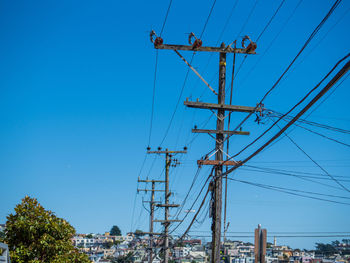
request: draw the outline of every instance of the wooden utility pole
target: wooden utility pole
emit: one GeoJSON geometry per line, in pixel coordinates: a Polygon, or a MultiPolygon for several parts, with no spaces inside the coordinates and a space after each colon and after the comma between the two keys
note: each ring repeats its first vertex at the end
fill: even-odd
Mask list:
{"type": "Polygon", "coordinates": [[[186,100],[183,104],[189,107],[205,109],[210,109],[213,113],[216,109],[217,124],[215,130],[203,130],[195,128],[191,132],[202,133],[216,134],[215,160],[206,159],[197,161],[198,165],[215,165],[215,175],[211,184],[212,198],[213,200],[211,209],[212,223],[212,250],[211,263],[220,263],[221,229],[222,203],[222,177],[223,165],[230,166],[237,164],[234,160],[228,161],[223,161],[225,136],[238,135],[249,135],[249,132],[224,130],[225,122],[225,112],[239,112],[252,113],[261,110],[259,107],[250,107],[225,104],[226,59],[226,53],[255,54],[256,44],[246,35],[242,40],[242,48],[231,47],[231,45],[227,46],[223,43],[218,47],[212,47],[202,46],[202,41],[196,38],[192,32],[189,37],[189,45],[175,45],[163,44],[163,39],[159,37],[152,30],[150,37],[156,49],[162,49],[173,50],[190,68],[218,98],[218,104],[200,102],[198,101],[194,102],[186,100]],[[210,85],[190,64],[178,51],[180,50],[185,51],[195,51],[216,52],[220,53],[219,60],[219,89],[217,93],[210,85]],[[248,47],[245,47],[245,41],[249,41],[248,47]]]}
{"type": "Polygon", "coordinates": [[[164,240],[163,244],[164,256],[164,263],[168,263],[169,259],[169,227],[171,223],[175,222],[179,222],[182,220],[170,220],[169,217],[169,208],[179,207],[179,204],[171,204],[169,203],[169,199],[172,193],[169,190],[169,172],[170,166],[174,166],[174,167],[178,164],[179,164],[177,160],[172,158],[173,155],[182,153],[187,153],[187,151],[186,150],[182,151],[170,151],[167,149],[163,151],[159,149],[158,151],[149,151],[146,153],[151,154],[165,154],[165,189],[164,204],[156,204],[157,207],[163,207],[164,209],[164,220],[154,220],[154,222],[159,222],[163,224],[164,226],[164,240]],[[174,163],[172,162],[175,161],[174,163]]]}
{"type": "Polygon", "coordinates": [[[137,191],[144,191],[147,193],[149,190],[151,193],[151,200],[149,201],[143,201],[145,202],[149,202],[150,206],[149,213],[150,213],[149,226],[149,232],[143,232],[144,234],[148,234],[149,236],[149,245],[148,262],[151,263],[153,262],[153,236],[156,235],[161,235],[158,233],[154,233],[153,231],[154,217],[154,208],[156,203],[154,199],[155,199],[155,191],[159,191],[163,192],[165,190],[156,190],[155,187],[155,183],[165,183],[165,181],[157,180],[142,180],[138,179],[138,182],[151,183],[152,183],[152,188],[151,190],[147,189],[137,189],[137,191]]]}

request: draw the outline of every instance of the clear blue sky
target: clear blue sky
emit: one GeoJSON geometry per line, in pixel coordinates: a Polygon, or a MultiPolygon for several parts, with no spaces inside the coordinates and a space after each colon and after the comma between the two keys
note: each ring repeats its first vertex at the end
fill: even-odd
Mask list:
{"type": "MultiPolygon", "coordinates": [[[[160,31],[169,1],[1,1],[0,6],[0,169],[1,188],[0,222],[4,223],[7,216],[26,194],[37,198],[48,209],[67,219],[80,232],[105,232],[115,223],[125,232],[137,229],[148,230],[147,212],[141,206],[142,197],[146,200],[148,196],[141,194],[137,195],[134,220],[131,222],[137,179],[148,142],[154,74],[155,52],[149,40],[149,30],[160,31]]],[[[307,199],[229,181],[228,219],[231,231],[252,231],[260,223],[270,231],[349,231],[350,206],[307,199]]],[[[247,74],[279,31],[297,4],[298,0],[286,2],[258,44],[257,55],[248,57],[235,82],[233,104],[254,106],[266,91],[271,87],[331,6],[333,1],[304,0],[272,46],[251,74],[247,74]]],[[[349,44],[350,3],[344,0],[284,79],[265,102],[265,107],[284,113],[319,81],[341,57],[349,51],[349,44]]],[[[153,127],[150,146],[154,148],[159,146],[176,104],[187,70],[186,65],[171,51],[160,51],[157,76],[153,127]]],[[[164,29],[163,38],[166,43],[186,44],[189,31],[200,35],[213,1],[192,1],[174,0],[164,29]]],[[[349,148],[324,139],[300,129],[294,129],[289,135],[331,174],[349,178],[350,155],[349,148]]],[[[185,109],[182,102],[186,97],[197,98],[207,89],[191,71],[169,133],[162,146],[180,149],[194,137],[189,131],[195,123],[200,126],[210,115],[210,111],[185,109]]],[[[323,173],[284,137],[249,163],[266,167],[316,173],[323,173]]],[[[182,165],[171,172],[171,188],[175,193],[174,202],[182,202],[196,171],[196,160],[214,147],[214,141],[204,134],[198,136],[189,147],[189,154],[180,158],[182,165]]],[[[307,119],[346,129],[350,128],[348,106],[350,80],[346,81],[307,119]]],[[[257,173],[241,169],[233,175],[239,179],[291,188],[350,197],[349,193],[286,176],[257,173]]],[[[234,1],[217,0],[202,39],[204,45],[215,45],[231,9],[234,1]]],[[[281,1],[259,1],[243,33],[255,40],[281,1]]],[[[255,1],[239,0],[221,40],[228,44],[235,40],[255,1]]],[[[196,54],[193,65],[217,89],[217,55],[196,54]]],[[[231,139],[231,154],[235,153],[269,126],[259,125],[252,119],[243,129],[251,131],[251,136],[231,139]]],[[[161,178],[164,164],[162,157],[148,156],[140,177],[161,178]]],[[[294,247],[311,248],[315,242],[327,242],[336,238],[307,238],[287,239],[277,239],[294,247]]],[[[187,206],[192,202],[209,171],[206,167],[200,174],[187,206]]],[[[207,217],[201,226],[195,225],[195,231],[210,231],[210,221],[207,217]]],[[[349,143],[349,136],[325,131],[327,135],[349,143]]],[[[202,97],[203,101],[215,101],[215,97],[207,90],[202,97]]],[[[232,122],[236,123],[242,118],[242,114],[232,114],[232,122]]],[[[188,224],[188,219],[176,232],[181,233],[188,224]]],[[[228,59],[228,76],[231,71],[232,55],[228,59]]],[[[215,128],[215,122],[211,121],[204,127],[215,128]]],[[[237,54],[237,64],[244,57],[237,54]]],[[[333,181],[325,181],[330,185],[337,186],[333,181]]],[[[350,182],[342,182],[349,188],[350,182]]],[[[184,53],[189,60],[190,53],[184,53]]]]}

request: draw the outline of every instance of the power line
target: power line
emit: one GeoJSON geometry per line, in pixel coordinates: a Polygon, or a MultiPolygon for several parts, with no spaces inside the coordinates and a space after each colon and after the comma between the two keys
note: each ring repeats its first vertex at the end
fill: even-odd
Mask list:
{"type": "MultiPolygon", "coordinates": [[[[350,232],[342,231],[337,231],[339,232],[333,231],[330,232],[326,231],[299,231],[301,232],[295,231],[268,231],[269,234],[350,234],[350,232]]],[[[229,231],[226,233],[235,234],[252,234],[255,232],[249,231],[229,231]]],[[[210,232],[210,231],[201,230],[197,230],[195,231],[189,231],[189,233],[193,233],[193,232],[197,233],[210,232]]]]}
{"type": "Polygon", "coordinates": [[[151,116],[150,125],[149,133],[148,146],[150,146],[151,137],[153,124],[154,109],[155,95],[156,85],[157,75],[158,57],[158,50],[156,50],[155,66],[154,75],[153,87],[152,98],[151,116]]]}
{"type": "MultiPolygon", "coordinates": [[[[305,235],[301,236],[295,235],[274,235],[274,237],[283,238],[320,238],[338,237],[350,237],[350,235],[305,235]]],[[[248,236],[246,235],[229,235],[225,237],[232,238],[255,238],[255,236],[253,235],[248,236]]],[[[210,237],[212,236],[204,235],[192,235],[192,236],[205,238],[206,237],[210,237]]]]}
{"type": "Polygon", "coordinates": [[[292,61],[287,67],[282,74],[275,83],[268,91],[263,97],[260,102],[261,104],[265,99],[279,83],[284,76],[286,74],[297,59],[304,50],[315,36],[319,31],[327,20],[328,20],[331,15],[341,2],[343,0],[336,0],[332,7],[331,8],[326,15],[318,25],[313,31],[310,35],[309,37],[302,47],[292,61]]]}
{"type": "Polygon", "coordinates": [[[172,0],[170,0],[167,10],[165,18],[160,32],[160,36],[162,36],[163,31],[168,17],[170,9],[172,4],[172,0]]]}
{"type": "MultiPolygon", "coordinates": [[[[283,4],[284,4],[285,0],[282,0],[280,4],[271,17],[268,22],[263,29],[259,35],[256,41],[257,44],[258,42],[264,33],[270,25],[273,20],[279,11],[283,4]]],[[[241,63],[238,68],[237,72],[235,76],[235,78],[237,77],[246,60],[247,56],[248,55],[245,55],[241,63]]],[[[254,5],[254,9],[255,7],[257,5],[254,5]]],[[[257,4],[257,1],[256,2],[257,4]]]]}
{"type": "MultiPolygon", "coordinates": [[[[297,103],[285,114],[283,115],[276,121],[266,130],[260,135],[250,143],[237,153],[230,158],[233,158],[239,155],[255,143],[261,138],[276,125],[280,120],[286,116],[296,108],[311,95],[311,93],[317,89],[330,75],[338,66],[338,65],[350,56],[350,53],[345,56],[345,57],[338,61],[334,67],[329,71],[317,85],[312,89],[297,103]]],[[[295,118],[296,117],[292,118],[295,119],[295,118]]]]}
{"type": "MultiPolygon", "coordinates": [[[[190,210],[192,210],[195,204],[201,195],[207,183],[212,175],[213,171],[213,168],[211,172],[211,173],[207,178],[199,193],[189,209],[190,210]]],[[[172,230],[171,231],[169,234],[173,233],[184,221],[188,215],[190,213],[186,213],[184,217],[181,220],[177,226],[172,230]]]]}
{"type": "MultiPolygon", "coordinates": [[[[130,230],[132,233],[134,218],[135,208],[136,204],[137,192],[138,194],[137,189],[135,192],[135,193],[133,205],[132,214],[131,222],[130,226],[130,230]]],[[[139,172],[138,177],[140,176],[144,166],[147,158],[147,154],[146,153],[140,169],[139,172]]],[[[136,190],[138,187],[138,182],[137,184],[137,187],[136,190]]]]}
{"type": "Polygon", "coordinates": [[[248,15],[248,16],[245,21],[236,37],[236,39],[240,36],[243,31],[248,23],[252,15],[253,14],[259,0],[255,0],[255,1],[251,9],[249,14],[248,15]]]}
{"type": "MultiPolygon", "coordinates": [[[[344,199],[350,199],[350,197],[334,195],[321,193],[315,192],[306,191],[297,189],[293,189],[281,187],[269,185],[262,184],[258,184],[261,185],[277,189],[291,191],[307,194],[311,194],[314,195],[330,197],[344,199]]],[[[248,182],[246,181],[242,181],[240,182],[248,182]]],[[[240,181],[241,180],[236,179],[238,180],[236,181],[240,181]]],[[[236,180],[235,178],[234,180],[236,180]]],[[[349,204],[350,206],[350,203],[349,204]]]]}
{"type": "Polygon", "coordinates": [[[338,140],[325,135],[312,130],[298,124],[294,124],[294,125],[303,129],[317,135],[327,139],[335,142],[345,146],[350,147],[350,145],[341,141],[338,140]]]}
{"type": "MultiPolygon", "coordinates": [[[[326,174],[340,186],[345,190],[349,192],[350,192],[350,190],[342,184],[334,177],[330,174],[317,162],[304,150],[287,134],[285,132],[285,136],[305,155],[317,166],[326,174]]],[[[280,129],[281,129],[278,125],[276,126],[280,129]]]]}
{"type": "Polygon", "coordinates": [[[256,41],[257,43],[261,37],[269,26],[279,11],[280,9],[283,5],[285,1],[286,0],[282,0],[280,4],[277,9],[276,9],[274,13],[268,22],[265,26],[261,33],[259,35],[256,41]]]}
{"type": "MultiPolygon", "coordinates": [[[[331,188],[333,188],[339,190],[345,190],[342,188],[338,187],[327,184],[317,181],[308,178],[311,178],[309,177],[295,174],[291,173],[274,171],[267,170],[263,168],[256,168],[261,170],[251,170],[251,171],[267,173],[272,174],[284,175],[297,178],[302,180],[310,182],[324,186],[331,188]]],[[[240,169],[244,170],[248,170],[250,169],[242,168],[240,169]]],[[[247,166],[249,165],[244,165],[247,166]]],[[[251,167],[250,165],[249,167],[251,167]]],[[[318,177],[317,179],[319,179],[318,177]]]]}
{"type": "MultiPolygon", "coordinates": [[[[347,73],[350,68],[350,61],[349,61],[338,72],[329,82],[311,101],[288,123],[266,143],[258,149],[252,154],[224,173],[221,175],[224,176],[233,171],[251,159],[266,148],[269,145],[279,137],[292,125],[307,111],[323,96],[334,86],[336,82],[340,79],[347,73]]],[[[310,93],[319,86],[319,84],[323,82],[323,80],[321,80],[321,82],[312,90],[298,103],[292,109],[294,108],[302,102],[309,94],[310,93]]],[[[334,68],[342,61],[350,55],[349,53],[347,56],[342,59],[336,64],[334,68]]],[[[331,73],[333,70],[332,68],[331,73]]],[[[327,73],[326,78],[328,75],[327,73]]],[[[277,124],[276,121],[275,124],[277,124]]]]}
{"type": "MultiPolygon", "coordinates": [[[[349,77],[350,73],[348,73],[333,90],[326,96],[325,97],[319,104],[314,107],[304,119],[300,119],[296,122],[301,122],[316,126],[332,130],[345,133],[350,133],[350,131],[338,128],[333,127],[326,125],[313,122],[305,120],[314,112],[331,96],[342,84],[345,80],[349,77]]],[[[273,146],[273,145],[285,137],[282,137],[270,145],[269,147],[273,146]]],[[[291,115],[286,115],[285,118],[289,118],[290,116],[291,115]]],[[[289,133],[293,131],[293,127],[289,132],[289,133]]],[[[278,113],[281,116],[284,114],[278,113]]],[[[277,113],[274,111],[273,111],[273,112],[277,113]]]]}
{"type": "Polygon", "coordinates": [[[189,195],[192,190],[193,187],[196,181],[201,170],[201,167],[199,167],[198,166],[197,171],[193,179],[189,189],[187,192],[187,193],[178,211],[179,212],[177,212],[175,217],[179,217],[178,216],[181,212],[183,209],[189,195]]]}
{"type": "Polygon", "coordinates": [[[296,12],[296,11],[302,2],[304,0],[299,0],[299,1],[294,9],[290,15],[284,23],[278,32],[272,40],[268,45],[264,52],[262,54],[257,61],[253,66],[248,72],[245,77],[243,81],[244,82],[253,71],[262,59],[270,49],[279,36],[283,31],[286,26],[289,22],[296,12]]]}
{"type": "MultiPolygon", "coordinates": [[[[256,109],[261,105],[266,98],[276,87],[284,76],[289,70],[294,63],[300,55],[319,31],[330,16],[338,6],[342,0],[336,0],[332,7],[331,8],[326,15],[318,25],[313,31],[302,47],[294,58],[287,67],[282,74],[274,84],[265,94],[258,104],[257,105],[256,109]]],[[[245,117],[236,130],[246,121],[250,118],[249,117],[254,113],[252,112],[245,117]]],[[[319,84],[319,85],[314,88],[315,90],[322,82],[336,67],[342,60],[341,59],[336,65],[319,84]]],[[[233,135],[229,135],[223,140],[225,141],[230,137],[233,135]]],[[[302,101],[310,94],[313,90],[307,94],[302,101]]],[[[348,56],[346,56],[343,60],[347,57],[348,56]]],[[[252,145],[252,143],[248,146],[252,145]]],[[[259,138],[257,139],[260,139],[260,135],[259,138]]],[[[238,155],[233,156],[234,157],[238,155]]]]}
{"type": "MultiPolygon", "coordinates": [[[[155,68],[154,73],[153,91],[152,96],[152,100],[151,117],[149,135],[148,146],[150,146],[151,137],[152,131],[153,122],[154,110],[155,92],[156,88],[157,72],[158,62],[158,50],[156,50],[155,68]]],[[[172,4],[172,0],[170,0],[167,10],[165,18],[163,22],[160,34],[161,37],[165,27],[165,26],[170,10],[172,4]]]]}
{"type": "Polygon", "coordinates": [[[245,181],[231,178],[227,178],[230,180],[235,181],[246,184],[252,185],[258,187],[267,189],[271,190],[285,193],[289,194],[306,198],[313,199],[321,201],[329,202],[334,203],[346,205],[350,205],[350,203],[346,203],[333,200],[327,199],[311,196],[300,194],[293,192],[289,192],[291,191],[295,191],[295,189],[290,189],[278,187],[279,188],[269,185],[261,184],[245,181]]]}
{"type": "MultiPolygon", "coordinates": [[[[300,176],[313,178],[325,180],[331,180],[328,176],[323,173],[310,173],[306,172],[294,171],[282,169],[276,169],[272,168],[255,166],[249,165],[243,165],[245,166],[240,169],[245,170],[247,169],[245,167],[251,168],[253,169],[248,169],[246,170],[252,171],[266,172],[267,173],[282,175],[282,174],[289,175],[295,175],[300,176]]],[[[346,176],[336,176],[332,175],[336,178],[350,178],[350,177],[346,176]]],[[[343,180],[346,181],[350,181],[350,180],[343,180]]],[[[342,180],[344,179],[339,179],[342,180]]]]}
{"type": "MultiPolygon", "coordinates": [[[[180,102],[182,97],[183,92],[186,85],[190,70],[190,68],[188,68],[186,73],[184,81],[179,95],[178,98],[175,108],[173,112],[166,130],[165,134],[162,139],[160,145],[162,145],[166,138],[168,134],[170,129],[176,113],[180,102]]],[[[216,0],[214,0],[210,10],[209,15],[208,15],[201,33],[200,38],[203,36],[205,30],[212,13],[213,10],[216,3],[216,0]]],[[[192,64],[196,52],[193,52],[189,63],[192,64]]]]}

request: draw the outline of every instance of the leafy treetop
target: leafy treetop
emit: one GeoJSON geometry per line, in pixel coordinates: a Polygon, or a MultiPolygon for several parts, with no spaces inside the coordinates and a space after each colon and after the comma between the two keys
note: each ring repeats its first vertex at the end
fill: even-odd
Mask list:
{"type": "Polygon", "coordinates": [[[79,253],[73,246],[71,239],[75,233],[75,229],[65,220],[57,217],[53,212],[44,209],[36,199],[26,196],[21,203],[16,206],[14,214],[10,214],[7,218],[4,241],[8,244],[12,262],[17,263],[22,263],[26,262],[31,263],[47,262],[54,263],[64,262],[85,263],[89,262],[87,255],[79,253]]]}
{"type": "Polygon", "coordinates": [[[121,236],[121,231],[118,226],[114,225],[114,227],[113,225],[110,231],[110,235],[117,236],[121,236]]]}

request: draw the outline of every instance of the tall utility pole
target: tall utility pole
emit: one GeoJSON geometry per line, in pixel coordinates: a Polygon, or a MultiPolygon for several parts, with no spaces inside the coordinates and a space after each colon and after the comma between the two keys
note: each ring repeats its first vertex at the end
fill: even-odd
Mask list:
{"type": "Polygon", "coordinates": [[[198,100],[194,102],[186,100],[183,104],[189,107],[205,109],[209,109],[213,112],[216,110],[217,123],[216,130],[193,129],[192,132],[199,133],[216,134],[215,160],[206,159],[197,161],[198,165],[215,165],[215,175],[211,184],[213,204],[211,208],[212,224],[212,250],[211,263],[220,263],[221,229],[222,203],[222,175],[223,165],[229,166],[235,165],[236,161],[223,161],[223,154],[229,155],[224,150],[225,136],[238,135],[249,135],[249,132],[224,130],[225,124],[225,112],[239,112],[252,113],[261,110],[257,107],[251,107],[231,105],[225,105],[225,98],[226,64],[226,53],[255,54],[256,44],[246,35],[242,40],[242,48],[231,47],[231,45],[226,46],[223,42],[220,47],[212,47],[202,46],[202,41],[196,38],[192,32],[189,37],[189,45],[181,45],[163,44],[163,39],[158,37],[153,30],[150,35],[152,41],[156,49],[162,49],[173,50],[191,69],[218,98],[218,104],[199,102],[198,100]],[[197,51],[216,52],[220,53],[219,60],[219,88],[217,93],[178,51],[180,50],[185,51],[197,51]],[[245,43],[248,39],[249,45],[245,48],[245,43]]]}
{"type": "Polygon", "coordinates": [[[180,220],[170,220],[169,217],[169,208],[179,207],[179,204],[171,204],[169,203],[169,199],[172,193],[169,190],[169,172],[170,166],[175,166],[180,163],[175,159],[172,159],[173,155],[182,153],[187,153],[186,149],[183,151],[170,151],[167,149],[163,152],[159,147],[159,151],[149,151],[146,153],[151,154],[165,154],[165,190],[164,203],[162,204],[156,204],[157,207],[163,207],[164,209],[164,220],[154,220],[154,222],[159,222],[163,224],[164,226],[164,240],[163,244],[164,256],[164,263],[168,263],[169,257],[169,227],[171,223],[182,221],[180,220]]]}
{"type": "Polygon", "coordinates": [[[158,233],[154,233],[153,231],[154,217],[154,208],[156,203],[154,199],[155,199],[155,192],[157,191],[162,192],[165,190],[156,190],[155,187],[155,183],[165,183],[165,181],[157,180],[144,180],[138,179],[138,182],[151,183],[152,183],[152,189],[137,189],[137,191],[144,191],[147,193],[148,191],[151,192],[151,200],[149,201],[142,201],[145,202],[149,202],[150,206],[149,211],[150,215],[149,224],[149,232],[143,232],[144,234],[148,234],[149,236],[149,245],[148,262],[151,263],[153,262],[153,236],[156,235],[161,235],[158,233]]]}

